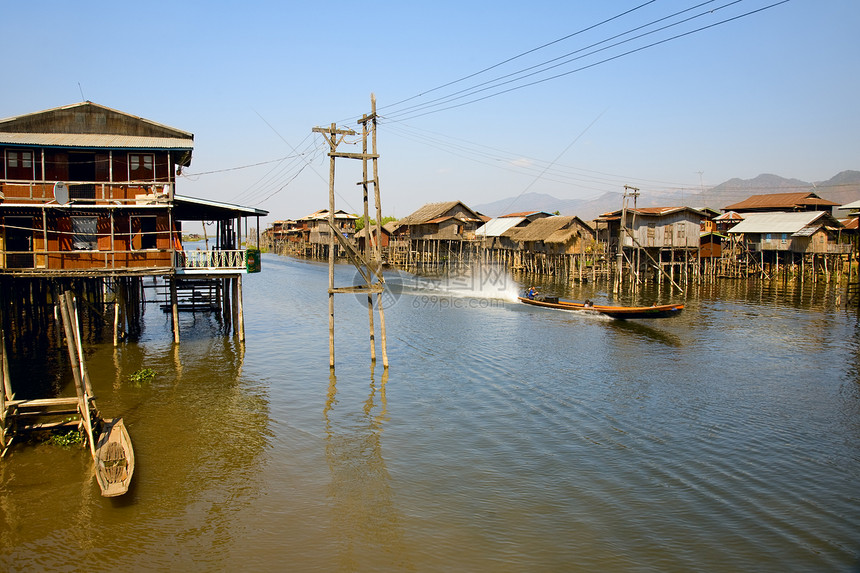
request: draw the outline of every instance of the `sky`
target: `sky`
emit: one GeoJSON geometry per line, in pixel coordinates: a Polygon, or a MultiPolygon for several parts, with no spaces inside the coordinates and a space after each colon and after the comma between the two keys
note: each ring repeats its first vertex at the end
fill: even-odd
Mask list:
{"type": "MultiPolygon", "coordinates": [[[[137,3],[91,0],[81,4],[51,0],[4,4],[0,42],[7,64],[0,96],[0,117],[7,118],[87,100],[195,134],[192,162],[176,183],[179,194],[269,210],[262,222],[300,217],[328,206],[329,170],[328,145],[313,127],[361,130],[358,119],[371,111],[371,93],[377,98],[379,186],[384,216],[404,217],[427,202],[458,200],[472,206],[529,193],[545,193],[561,199],[590,199],[634,185],[644,194],[678,190],[697,192],[734,178],[751,179],[764,172],[807,181],[825,181],[843,170],[860,170],[860,33],[860,3],[856,0],[675,0],[432,2],[282,2],[156,1],[137,3]]],[[[357,213],[362,211],[361,161],[336,160],[336,208],[357,213]]],[[[360,153],[360,136],[346,136],[337,151],[360,153]]]]}

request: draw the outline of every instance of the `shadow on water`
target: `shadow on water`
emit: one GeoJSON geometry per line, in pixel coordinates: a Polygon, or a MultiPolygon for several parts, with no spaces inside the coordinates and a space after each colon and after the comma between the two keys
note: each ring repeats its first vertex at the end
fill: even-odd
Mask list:
{"type": "Polygon", "coordinates": [[[606,325],[617,332],[633,335],[640,338],[672,347],[680,347],[682,343],[679,337],[671,333],[656,327],[638,321],[618,320],[607,321],[606,325]]]}

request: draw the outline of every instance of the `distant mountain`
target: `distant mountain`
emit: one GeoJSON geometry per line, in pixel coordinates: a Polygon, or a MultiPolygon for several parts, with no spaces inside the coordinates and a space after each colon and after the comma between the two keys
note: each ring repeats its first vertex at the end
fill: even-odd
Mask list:
{"type": "MultiPolygon", "coordinates": [[[[753,195],[811,191],[823,198],[842,204],[860,200],[860,171],[846,170],[826,181],[810,183],[795,179],[788,179],[772,174],[763,174],[748,180],[733,178],[701,193],[656,191],[652,192],[643,191],[636,202],[641,207],[673,206],[710,207],[718,210],[733,203],[739,202],[753,195]]],[[[622,206],[623,193],[606,193],[594,200],[562,200],[546,194],[529,193],[471,207],[477,211],[491,217],[528,210],[552,212],[558,211],[563,215],[576,215],[587,222],[604,213],[619,210],[622,206]]]]}
{"type": "Polygon", "coordinates": [[[577,210],[586,201],[580,200],[562,200],[547,194],[535,193],[525,193],[519,196],[506,198],[472,207],[476,211],[490,217],[496,217],[511,213],[526,211],[544,211],[552,213],[557,210],[564,214],[577,210]]]}

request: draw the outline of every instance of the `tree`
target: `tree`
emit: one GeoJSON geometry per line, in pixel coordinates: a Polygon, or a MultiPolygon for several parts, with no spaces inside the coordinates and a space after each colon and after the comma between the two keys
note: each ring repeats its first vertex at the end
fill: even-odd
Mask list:
{"type": "MultiPolygon", "coordinates": [[[[356,221],[355,227],[357,232],[364,228],[364,221],[363,216],[357,216],[359,217],[356,221]]],[[[381,226],[389,222],[397,220],[397,217],[391,216],[384,216],[381,221],[381,226]]],[[[376,223],[375,219],[370,219],[369,222],[370,225],[375,225],[376,223]]]]}

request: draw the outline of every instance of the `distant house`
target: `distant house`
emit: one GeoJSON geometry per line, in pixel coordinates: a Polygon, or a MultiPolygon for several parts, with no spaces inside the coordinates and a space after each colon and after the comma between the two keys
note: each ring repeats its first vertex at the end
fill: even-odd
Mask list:
{"type": "Polygon", "coordinates": [[[525,227],[535,220],[544,218],[551,217],[551,214],[540,211],[530,212],[512,213],[488,220],[480,227],[476,230],[475,234],[476,238],[482,240],[485,248],[493,249],[501,247],[500,241],[500,237],[512,228],[525,227]]]}
{"type": "Polygon", "coordinates": [[[531,222],[541,218],[544,218],[554,216],[550,213],[539,211],[526,211],[524,212],[512,213],[500,216],[500,218],[523,218],[531,222]]]}
{"type": "Polygon", "coordinates": [[[742,215],[734,211],[728,211],[712,219],[715,225],[714,231],[718,233],[725,234],[733,227],[744,219],[742,215]]]}
{"type": "Polygon", "coordinates": [[[727,239],[727,236],[713,231],[701,233],[700,237],[699,258],[720,258],[722,255],[722,244],[723,240],[727,239]]]}
{"type": "Polygon", "coordinates": [[[583,252],[586,246],[590,246],[595,238],[594,230],[586,223],[575,216],[552,216],[538,219],[523,227],[513,227],[501,234],[501,248],[510,248],[531,253],[558,254],[577,254],[583,252]]]}
{"type": "Polygon", "coordinates": [[[412,241],[421,240],[456,241],[474,238],[476,229],[483,223],[481,216],[460,201],[443,202],[426,204],[411,214],[397,221],[397,235],[412,241]]]}
{"type": "Polygon", "coordinates": [[[705,218],[702,219],[700,230],[703,233],[716,232],[716,224],[713,220],[720,215],[720,211],[709,207],[698,207],[695,209],[705,214],[705,218]]]}
{"type": "MultiPolygon", "coordinates": [[[[312,244],[325,245],[329,244],[329,240],[331,232],[328,222],[329,214],[329,209],[320,209],[302,218],[297,220],[297,225],[304,231],[307,242],[312,244]]],[[[355,221],[359,218],[342,210],[338,210],[334,212],[334,217],[335,226],[349,239],[353,238],[355,231],[355,221]]]]}
{"type": "MultiPolygon", "coordinates": [[[[627,209],[626,226],[631,233],[625,233],[623,247],[628,248],[681,249],[699,249],[700,232],[703,220],[708,219],[708,213],[689,207],[654,207],[646,208],[627,209]]],[[[598,240],[608,245],[610,252],[617,252],[618,239],[621,228],[621,209],[600,216],[596,220],[598,227],[598,240]]]]}
{"type": "Polygon", "coordinates": [[[741,236],[750,251],[786,251],[794,253],[812,253],[816,254],[835,253],[848,253],[851,246],[839,244],[839,232],[844,226],[827,212],[822,211],[812,212],[794,212],[748,213],[743,220],[728,231],[731,236],[741,236]]]}
{"type": "Polygon", "coordinates": [[[367,240],[368,236],[372,237],[371,245],[379,244],[384,253],[389,246],[391,234],[391,226],[387,227],[383,224],[380,228],[381,231],[379,240],[376,239],[376,225],[369,225],[370,229],[368,234],[368,228],[365,227],[355,233],[354,237],[360,252],[367,252],[367,240]]]}
{"type": "Polygon", "coordinates": [[[743,201],[724,207],[723,212],[735,211],[741,214],[747,213],[770,212],[787,212],[832,211],[833,206],[838,208],[839,204],[819,197],[814,192],[792,192],[790,193],[782,193],[754,195],[743,201]]]}

